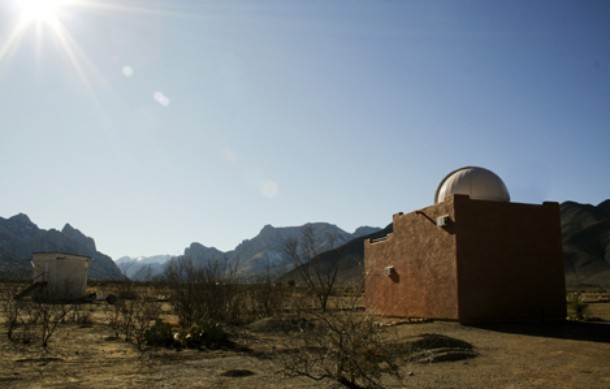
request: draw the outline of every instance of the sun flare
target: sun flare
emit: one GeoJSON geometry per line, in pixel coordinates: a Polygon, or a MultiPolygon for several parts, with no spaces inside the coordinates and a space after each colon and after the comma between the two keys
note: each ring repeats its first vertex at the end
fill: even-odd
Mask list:
{"type": "Polygon", "coordinates": [[[17,0],[16,4],[21,13],[21,19],[27,22],[38,21],[36,22],[51,23],[57,19],[59,11],[66,1],[64,0],[17,0]]]}

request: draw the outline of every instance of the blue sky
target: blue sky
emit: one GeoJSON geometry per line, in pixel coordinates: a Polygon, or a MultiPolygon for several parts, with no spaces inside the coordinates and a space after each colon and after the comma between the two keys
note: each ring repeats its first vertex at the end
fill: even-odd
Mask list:
{"type": "Polygon", "coordinates": [[[514,202],[573,201],[596,204],[610,197],[610,3],[605,1],[329,1],[65,0],[47,14],[23,20],[22,0],[2,0],[0,7],[0,173],[0,216],[6,218],[23,211],[42,228],[60,228],[67,222],[95,239],[99,250],[113,257],[180,253],[193,241],[228,251],[244,239],[254,237],[264,225],[287,226],[325,220],[351,232],[360,225],[386,226],[395,212],[415,210],[432,204],[435,188],[448,171],[467,165],[486,166],[504,179],[514,202]]]}

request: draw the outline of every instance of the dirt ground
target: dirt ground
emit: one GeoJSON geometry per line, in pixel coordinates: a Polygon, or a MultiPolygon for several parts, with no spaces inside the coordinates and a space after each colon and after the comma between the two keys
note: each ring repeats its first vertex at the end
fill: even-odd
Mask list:
{"type": "MultiPolygon", "coordinates": [[[[286,343],[288,335],[281,331],[270,331],[264,321],[243,327],[228,328],[234,342],[240,346],[234,349],[206,351],[186,350],[180,351],[161,349],[140,354],[132,345],[114,338],[104,320],[101,304],[91,304],[92,325],[63,324],[51,338],[49,350],[44,353],[39,345],[17,346],[9,342],[4,332],[0,334],[0,388],[268,388],[329,388],[338,387],[331,381],[314,381],[301,377],[285,377],[277,354],[278,346],[286,343]]],[[[390,378],[384,379],[384,386],[390,388],[610,388],[610,302],[590,304],[590,316],[597,317],[596,321],[547,324],[519,324],[484,326],[463,326],[457,323],[437,321],[410,323],[394,319],[378,319],[388,339],[403,345],[423,338],[454,342],[443,346],[456,348],[451,355],[434,349],[433,344],[415,357],[406,360],[401,364],[402,383],[390,378]]]]}

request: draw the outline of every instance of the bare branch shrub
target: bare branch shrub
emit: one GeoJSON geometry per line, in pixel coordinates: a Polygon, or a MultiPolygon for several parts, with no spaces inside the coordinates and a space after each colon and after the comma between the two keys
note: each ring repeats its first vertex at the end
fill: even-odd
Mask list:
{"type": "Polygon", "coordinates": [[[119,293],[119,296],[126,296],[130,298],[115,297],[111,299],[105,310],[105,314],[110,328],[115,338],[122,338],[126,342],[133,342],[138,350],[145,351],[146,339],[146,334],[158,319],[161,314],[161,304],[155,295],[148,291],[141,291],[138,294],[134,289],[129,287],[130,294],[119,293]]]}
{"type": "Polygon", "coordinates": [[[303,376],[315,380],[331,379],[346,387],[353,388],[382,388],[381,380],[383,375],[393,376],[397,380],[401,379],[395,350],[384,343],[381,337],[381,328],[374,323],[373,319],[357,309],[354,298],[348,307],[340,307],[320,313],[313,313],[303,318],[311,322],[310,326],[301,326],[300,331],[291,337],[292,346],[281,355],[284,372],[291,376],[303,376]]]}
{"type": "Polygon", "coordinates": [[[109,302],[104,309],[104,313],[109,326],[115,338],[119,338],[120,331],[121,315],[121,304],[116,304],[117,300],[111,299],[112,303],[109,302]]]}
{"type": "Polygon", "coordinates": [[[37,324],[40,328],[41,343],[42,347],[47,348],[49,340],[55,332],[60,323],[62,323],[70,311],[71,306],[69,304],[40,302],[31,302],[30,305],[31,310],[30,312],[30,316],[35,324],[37,324]]]}
{"type": "MultiPolygon", "coordinates": [[[[311,293],[315,296],[322,311],[327,312],[329,298],[331,295],[337,279],[338,269],[338,263],[333,266],[326,266],[321,262],[320,251],[316,248],[313,228],[307,225],[302,231],[301,239],[292,238],[287,240],[284,245],[284,252],[291,260],[302,281],[311,293]]],[[[330,249],[334,244],[335,237],[329,235],[330,249]]]]}
{"type": "Polygon", "coordinates": [[[7,336],[9,340],[13,341],[15,340],[14,336],[15,336],[14,332],[19,324],[20,320],[20,312],[19,301],[14,298],[17,294],[17,289],[8,289],[3,292],[2,298],[2,311],[4,319],[4,325],[7,332],[7,336]]]}
{"type": "Polygon", "coordinates": [[[290,289],[284,283],[276,281],[272,275],[269,265],[266,269],[265,274],[250,285],[244,286],[248,303],[248,309],[253,319],[258,319],[264,317],[270,317],[282,312],[290,294],[290,289]]]}
{"type": "Polygon", "coordinates": [[[91,315],[92,311],[87,304],[80,304],[76,303],[71,305],[69,318],[67,317],[72,323],[80,325],[82,327],[89,326],[93,325],[91,315]]]}
{"type": "Polygon", "coordinates": [[[5,325],[9,340],[15,343],[30,344],[34,338],[39,338],[42,347],[47,348],[51,338],[60,324],[64,322],[72,310],[70,304],[66,304],[62,302],[53,302],[46,300],[41,301],[20,299],[15,298],[17,294],[15,290],[11,290],[4,295],[3,304],[3,312],[5,316],[5,325]],[[34,331],[37,327],[40,331],[34,331]]]}
{"type": "Polygon", "coordinates": [[[146,343],[146,334],[153,326],[159,317],[161,312],[161,308],[160,304],[153,295],[147,294],[129,302],[133,313],[132,319],[133,331],[133,338],[137,349],[142,351],[146,343]]]}
{"type": "Polygon", "coordinates": [[[171,262],[165,270],[165,280],[170,290],[170,299],[182,327],[187,327],[202,320],[213,320],[228,323],[239,323],[242,318],[244,307],[240,294],[242,289],[238,283],[237,273],[238,261],[232,261],[227,258],[220,261],[213,261],[201,266],[196,266],[190,257],[176,259],[171,262]]]}

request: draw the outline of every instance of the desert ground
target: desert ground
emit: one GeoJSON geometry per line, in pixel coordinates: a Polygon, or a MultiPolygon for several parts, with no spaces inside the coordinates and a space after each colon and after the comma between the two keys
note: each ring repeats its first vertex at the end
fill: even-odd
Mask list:
{"type": "MultiPolygon", "coordinates": [[[[88,318],[80,323],[68,321],[58,326],[46,349],[35,343],[25,344],[8,340],[4,324],[0,336],[0,387],[5,388],[308,388],[335,388],[341,386],[329,378],[317,381],[301,376],[286,376],[282,355],[290,346],[292,337],[299,335],[281,326],[279,318],[268,318],[237,326],[225,326],[233,346],[205,350],[154,348],[141,352],[132,344],[116,337],[108,324],[108,304],[102,300],[81,306],[88,318]]],[[[394,343],[401,377],[382,376],[380,384],[388,388],[610,388],[610,304],[606,296],[591,296],[587,316],[590,320],[571,320],[559,323],[500,324],[481,326],[466,326],[453,322],[380,318],[374,320],[386,343],[394,343]]],[[[166,306],[163,313],[171,320],[172,310],[166,306]]]]}

